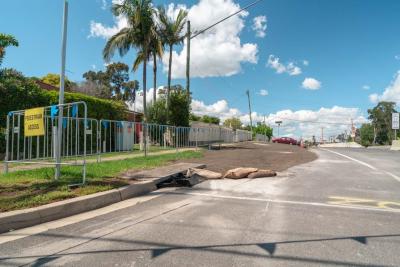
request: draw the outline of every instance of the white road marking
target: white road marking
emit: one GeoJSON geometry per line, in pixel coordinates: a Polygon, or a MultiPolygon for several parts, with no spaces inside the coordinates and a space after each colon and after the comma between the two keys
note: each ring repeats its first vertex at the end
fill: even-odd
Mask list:
{"type": "Polygon", "coordinates": [[[115,211],[123,209],[137,204],[143,202],[150,200],[160,195],[152,194],[144,196],[137,197],[116,203],[102,208],[71,216],[57,220],[48,222],[34,226],[21,229],[1,234],[0,235],[0,244],[12,241],[40,233],[53,229],[62,227],[83,221],[115,211]]]}
{"type": "Polygon", "coordinates": [[[343,205],[333,204],[314,202],[290,201],[292,200],[267,199],[261,198],[245,197],[233,196],[219,195],[203,193],[182,193],[182,194],[198,196],[202,196],[216,198],[242,200],[256,201],[265,202],[286,204],[301,205],[321,207],[337,208],[350,209],[370,211],[386,212],[395,213],[400,213],[400,209],[386,208],[379,208],[369,207],[358,205],[343,205]]]}
{"type": "Polygon", "coordinates": [[[377,170],[377,168],[367,163],[351,157],[338,152],[323,148],[320,149],[339,155],[343,157],[351,160],[360,164],[369,168],[373,170],[377,170]]]}
{"type": "MultiPolygon", "coordinates": [[[[367,167],[373,170],[378,171],[380,171],[377,168],[367,163],[356,159],[340,153],[338,152],[327,149],[321,148],[323,150],[336,154],[351,160],[367,167]]],[[[397,181],[400,182],[400,177],[392,173],[387,171],[382,171],[393,178],[397,181]]]]}
{"type": "Polygon", "coordinates": [[[385,171],[385,173],[392,177],[396,180],[400,182],[400,177],[399,177],[392,173],[385,171]]]}

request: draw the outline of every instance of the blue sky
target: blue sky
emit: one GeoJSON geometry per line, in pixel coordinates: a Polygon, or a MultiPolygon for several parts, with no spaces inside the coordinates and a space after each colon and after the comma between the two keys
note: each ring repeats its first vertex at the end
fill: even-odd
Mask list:
{"type": "MultiPolygon", "coordinates": [[[[193,110],[200,114],[207,113],[225,118],[234,115],[246,122],[247,102],[245,90],[250,89],[255,120],[260,120],[264,114],[271,123],[278,117],[305,120],[348,122],[352,118],[357,122],[364,122],[367,109],[372,107],[377,100],[391,100],[400,103],[400,36],[398,32],[400,21],[400,1],[392,0],[379,1],[373,0],[263,0],[244,16],[236,17],[225,22],[212,32],[194,39],[192,43],[193,73],[192,85],[193,97],[196,101],[193,110]],[[254,18],[264,16],[267,20],[257,29],[266,35],[260,38],[254,28],[254,18]],[[262,96],[259,90],[266,90],[269,95],[262,96]],[[305,88],[302,82],[309,78],[305,88]]],[[[42,76],[50,72],[59,72],[60,62],[62,0],[3,0],[0,12],[0,31],[12,34],[20,41],[20,48],[8,48],[4,66],[17,69],[29,76],[42,76]]],[[[106,41],[106,34],[100,30],[112,31],[118,21],[110,12],[111,0],[70,0],[67,60],[67,76],[74,81],[82,81],[82,73],[93,68],[97,70],[103,69],[102,50],[106,41]]],[[[175,6],[170,6],[170,12],[176,10],[178,3],[188,10],[193,26],[205,26],[245,5],[250,1],[199,0],[173,2],[175,6]]],[[[287,134],[301,135],[316,132],[315,128],[293,122],[286,124],[287,134]]],[[[182,70],[178,62],[183,58],[182,47],[177,47],[177,69],[173,69],[177,77],[182,70]]],[[[166,75],[160,63],[158,76],[159,86],[166,83],[166,75]]],[[[115,57],[113,61],[133,62],[135,55],[133,51],[122,59],[115,57]]],[[[141,70],[131,76],[141,82],[141,70]]],[[[155,1],[156,5],[168,5],[172,2],[155,1]]],[[[184,79],[174,79],[174,83],[186,84],[184,79]]],[[[148,84],[152,86],[152,76],[148,75],[148,84]]]]}

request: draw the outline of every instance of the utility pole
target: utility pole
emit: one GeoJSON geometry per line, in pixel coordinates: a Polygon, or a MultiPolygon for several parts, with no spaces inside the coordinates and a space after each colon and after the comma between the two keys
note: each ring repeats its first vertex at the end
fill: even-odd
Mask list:
{"type": "Polygon", "coordinates": [[[280,119],[279,121],[275,121],[276,124],[278,124],[278,138],[280,136],[279,129],[280,131],[280,126],[282,123],[282,122],[280,119]]]}
{"type": "Polygon", "coordinates": [[[324,127],[321,127],[321,142],[323,145],[324,141],[324,134],[323,133],[324,127]]]}
{"type": "Polygon", "coordinates": [[[61,175],[61,163],[62,131],[63,111],[64,97],[65,75],[66,50],[67,34],[68,7],[68,0],[64,1],[63,25],[62,40],[61,63],[60,85],[59,94],[59,101],[58,129],[57,127],[58,132],[57,136],[56,153],[56,163],[55,180],[59,179],[61,175]]]}
{"type": "Polygon", "coordinates": [[[264,136],[265,142],[267,142],[267,132],[266,121],[265,117],[266,117],[264,114],[264,129],[265,127],[264,136]]]}
{"type": "Polygon", "coordinates": [[[253,133],[252,122],[252,117],[251,113],[252,113],[251,109],[250,96],[249,90],[247,90],[246,93],[248,97],[249,113],[250,121],[250,125],[251,133],[253,133]]]}
{"type": "Polygon", "coordinates": [[[190,24],[190,20],[188,20],[187,23],[187,49],[186,54],[187,52],[186,63],[186,83],[187,97],[189,100],[190,96],[190,47],[191,33],[190,24]]]}

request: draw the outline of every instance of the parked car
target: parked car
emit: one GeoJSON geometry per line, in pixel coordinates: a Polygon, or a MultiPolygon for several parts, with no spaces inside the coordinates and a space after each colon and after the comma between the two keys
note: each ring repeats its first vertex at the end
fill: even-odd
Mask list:
{"type": "Polygon", "coordinates": [[[292,138],[288,137],[279,137],[277,138],[273,138],[272,141],[274,143],[278,143],[294,145],[299,145],[299,142],[296,140],[292,138]]]}

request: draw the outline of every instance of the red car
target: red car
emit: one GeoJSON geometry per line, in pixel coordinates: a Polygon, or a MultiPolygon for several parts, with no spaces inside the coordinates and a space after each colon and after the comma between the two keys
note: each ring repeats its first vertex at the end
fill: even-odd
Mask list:
{"type": "Polygon", "coordinates": [[[292,138],[288,137],[279,137],[277,138],[273,138],[272,141],[274,143],[278,143],[294,145],[298,145],[299,143],[298,141],[292,138]]]}

